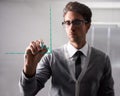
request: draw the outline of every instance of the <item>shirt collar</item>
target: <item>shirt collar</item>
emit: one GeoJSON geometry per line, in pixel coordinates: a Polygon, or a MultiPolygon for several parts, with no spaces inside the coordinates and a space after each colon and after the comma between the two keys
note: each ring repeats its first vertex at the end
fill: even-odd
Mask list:
{"type": "Polygon", "coordinates": [[[76,52],[77,51],[81,51],[86,57],[87,55],[88,47],[88,43],[87,43],[80,49],[79,50],[74,47],[74,46],[69,43],[71,42],[68,42],[67,47],[68,53],[71,58],[76,52]]]}

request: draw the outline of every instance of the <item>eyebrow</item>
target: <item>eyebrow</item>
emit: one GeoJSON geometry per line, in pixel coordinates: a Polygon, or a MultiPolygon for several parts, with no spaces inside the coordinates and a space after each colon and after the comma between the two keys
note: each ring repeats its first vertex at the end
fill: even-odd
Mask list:
{"type": "Polygon", "coordinates": [[[83,19],[75,19],[73,20],[63,20],[66,21],[87,21],[83,19]]]}

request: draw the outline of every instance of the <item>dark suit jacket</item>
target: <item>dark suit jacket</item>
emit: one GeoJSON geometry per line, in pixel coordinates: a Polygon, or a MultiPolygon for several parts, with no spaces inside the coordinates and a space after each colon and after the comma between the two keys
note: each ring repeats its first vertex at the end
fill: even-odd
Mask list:
{"type": "Polygon", "coordinates": [[[44,87],[44,83],[50,78],[51,75],[51,85],[50,96],[114,96],[114,92],[113,85],[114,84],[112,76],[111,67],[110,61],[108,56],[104,53],[94,48],[89,48],[90,50],[88,56],[88,60],[86,60],[86,63],[88,63],[84,69],[81,73],[78,80],[73,79],[71,76],[70,71],[68,67],[68,63],[72,63],[71,62],[67,56],[66,54],[67,52],[65,46],[64,47],[57,49],[53,50],[52,53],[53,54],[48,54],[43,57],[36,71],[36,75],[32,78],[27,78],[23,73],[20,80],[20,86],[24,95],[25,96],[34,96],[40,89],[44,87]]]}

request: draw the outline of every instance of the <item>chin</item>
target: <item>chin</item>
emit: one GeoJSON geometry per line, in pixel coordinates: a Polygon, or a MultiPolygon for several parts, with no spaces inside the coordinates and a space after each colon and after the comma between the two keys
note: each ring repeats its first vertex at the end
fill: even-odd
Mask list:
{"type": "Polygon", "coordinates": [[[75,38],[69,38],[70,43],[71,42],[78,43],[82,42],[82,40],[75,38]]]}
{"type": "Polygon", "coordinates": [[[76,42],[76,40],[72,38],[73,39],[69,39],[70,42],[76,42]]]}
{"type": "Polygon", "coordinates": [[[71,41],[75,41],[75,38],[71,38],[70,36],[69,40],[71,41]]]}

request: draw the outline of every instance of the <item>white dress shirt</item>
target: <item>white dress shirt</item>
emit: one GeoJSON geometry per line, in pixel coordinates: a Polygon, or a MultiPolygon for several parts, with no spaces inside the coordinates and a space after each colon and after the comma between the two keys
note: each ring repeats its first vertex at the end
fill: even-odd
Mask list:
{"type": "Polygon", "coordinates": [[[69,65],[69,69],[71,73],[72,77],[75,77],[75,62],[77,58],[74,54],[78,51],[80,51],[84,54],[81,56],[81,68],[83,69],[85,66],[85,61],[87,56],[88,48],[88,43],[87,43],[80,49],[79,50],[74,47],[74,46],[69,43],[71,42],[68,42],[67,47],[68,55],[71,62],[72,62],[74,63],[69,63],[68,67],[69,65]]]}

